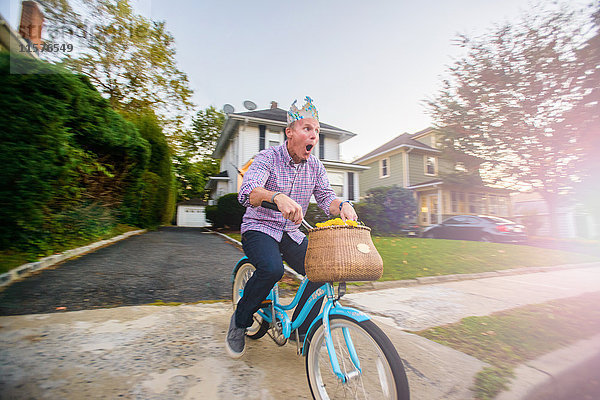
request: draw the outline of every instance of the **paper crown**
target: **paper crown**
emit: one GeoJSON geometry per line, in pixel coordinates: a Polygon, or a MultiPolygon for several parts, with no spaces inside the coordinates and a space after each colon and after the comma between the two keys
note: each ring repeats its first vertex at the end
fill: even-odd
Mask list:
{"type": "Polygon", "coordinates": [[[312,102],[313,101],[308,95],[304,98],[306,102],[302,108],[298,109],[296,105],[297,100],[294,100],[287,114],[287,124],[289,125],[298,120],[306,118],[313,118],[319,120],[318,116],[318,112],[316,108],[312,102]]]}

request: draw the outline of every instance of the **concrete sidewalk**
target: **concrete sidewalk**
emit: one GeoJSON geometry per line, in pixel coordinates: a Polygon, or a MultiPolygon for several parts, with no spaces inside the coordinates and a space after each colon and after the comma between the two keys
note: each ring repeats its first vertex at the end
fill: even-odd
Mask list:
{"type": "MultiPolygon", "coordinates": [[[[416,399],[466,399],[472,396],[469,389],[473,382],[473,377],[483,366],[481,362],[471,358],[459,359],[458,354],[438,351],[429,340],[419,339],[403,330],[415,331],[460,321],[463,317],[488,315],[500,311],[531,304],[536,304],[600,290],[600,263],[587,265],[583,268],[571,267],[541,272],[405,287],[351,294],[344,297],[345,303],[363,310],[373,316],[377,322],[390,326],[386,331],[407,364],[412,396],[416,399]],[[422,347],[412,347],[418,344],[422,347]]],[[[551,383],[557,376],[596,355],[600,348],[600,334],[596,336],[532,361],[517,369],[511,388],[499,397],[504,400],[523,399],[541,386],[551,383]]]]}
{"type": "MultiPolygon", "coordinates": [[[[0,390],[3,398],[97,399],[102,398],[157,399],[309,399],[310,395],[305,375],[304,358],[295,355],[295,346],[279,347],[267,338],[249,342],[246,355],[239,360],[232,360],[225,354],[223,342],[232,309],[228,302],[170,307],[140,306],[49,314],[0,317],[0,390]]],[[[485,366],[481,361],[403,330],[415,330],[457,321],[464,316],[485,314],[526,304],[573,296],[600,288],[600,265],[593,267],[425,285],[349,294],[344,301],[369,312],[392,340],[405,363],[413,399],[470,399],[473,376],[485,366]]]]}

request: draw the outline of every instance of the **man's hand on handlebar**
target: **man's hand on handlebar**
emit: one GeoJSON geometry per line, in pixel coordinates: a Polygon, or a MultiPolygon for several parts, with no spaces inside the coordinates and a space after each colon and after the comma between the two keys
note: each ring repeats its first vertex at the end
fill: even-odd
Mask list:
{"type": "Polygon", "coordinates": [[[352,205],[346,202],[342,204],[342,208],[340,212],[340,217],[343,221],[350,220],[355,221],[359,218],[358,217],[352,205]]]}
{"type": "Polygon", "coordinates": [[[300,224],[303,218],[303,214],[302,207],[295,201],[286,195],[281,193],[274,197],[274,203],[276,204],[283,216],[285,218],[291,221],[296,224],[300,224]]]}

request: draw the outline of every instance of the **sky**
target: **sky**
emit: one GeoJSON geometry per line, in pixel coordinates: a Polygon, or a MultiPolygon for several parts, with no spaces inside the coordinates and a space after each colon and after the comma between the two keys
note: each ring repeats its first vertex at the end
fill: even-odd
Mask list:
{"type": "MultiPolygon", "coordinates": [[[[423,101],[433,98],[441,86],[441,80],[454,60],[461,55],[461,49],[452,43],[459,33],[474,37],[490,32],[497,24],[516,20],[519,15],[533,8],[529,0],[446,0],[412,1],[402,0],[361,1],[353,0],[256,1],[131,0],[142,15],[166,22],[166,27],[174,36],[179,66],[188,76],[196,104],[200,109],[212,105],[220,109],[227,103],[233,105],[236,112],[246,111],[242,103],[248,99],[257,104],[259,109],[269,108],[271,101],[277,101],[280,108],[287,109],[295,98],[302,104],[304,96],[310,95],[318,109],[321,121],[358,134],[341,145],[341,160],[350,162],[403,133],[414,133],[432,125],[423,101]]],[[[0,12],[15,28],[21,7],[19,0],[0,0],[0,12]]],[[[542,4],[553,0],[540,0],[542,4]]]]}

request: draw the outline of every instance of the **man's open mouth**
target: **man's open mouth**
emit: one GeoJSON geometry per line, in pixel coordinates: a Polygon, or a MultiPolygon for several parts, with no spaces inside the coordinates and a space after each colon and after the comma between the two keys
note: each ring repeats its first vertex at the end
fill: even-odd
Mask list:
{"type": "Polygon", "coordinates": [[[306,150],[308,151],[312,151],[310,150],[314,147],[312,146],[314,145],[310,144],[306,146],[306,150]]]}

